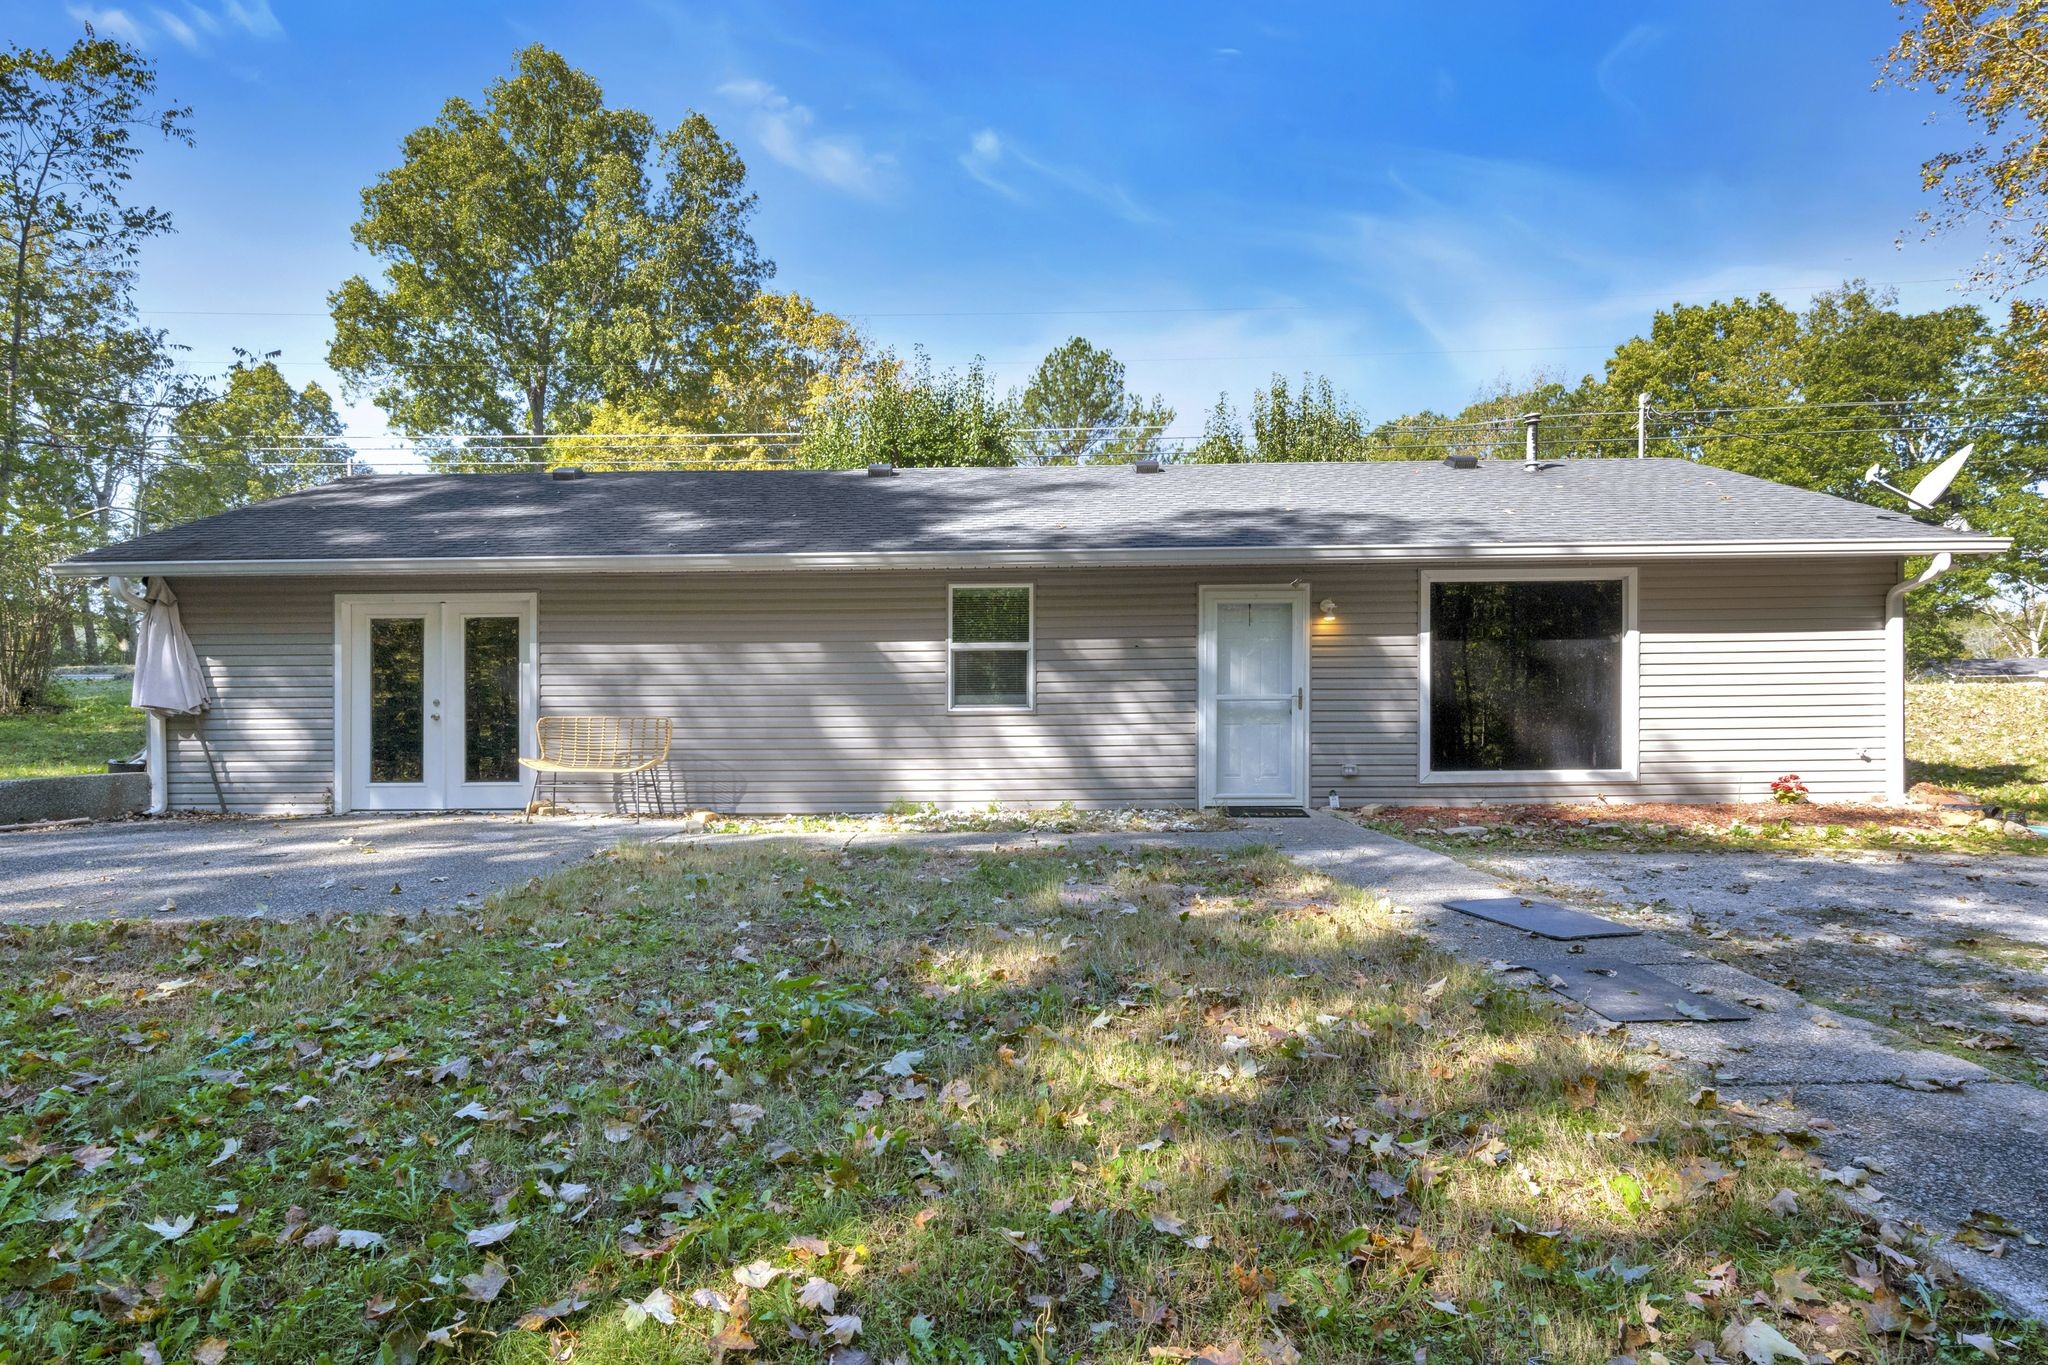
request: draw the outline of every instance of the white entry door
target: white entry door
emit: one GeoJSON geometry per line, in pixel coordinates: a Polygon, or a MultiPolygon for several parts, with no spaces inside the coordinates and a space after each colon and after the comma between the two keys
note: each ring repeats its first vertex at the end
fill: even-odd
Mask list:
{"type": "Polygon", "coordinates": [[[376,810],[512,809],[524,806],[528,784],[517,758],[530,752],[536,706],[534,604],[532,595],[394,595],[337,598],[336,808],[376,810]]]}
{"type": "Polygon", "coordinates": [[[1304,588],[1218,588],[1202,588],[1199,686],[1201,803],[1306,805],[1308,797],[1309,709],[1308,589],[1304,588]]]}

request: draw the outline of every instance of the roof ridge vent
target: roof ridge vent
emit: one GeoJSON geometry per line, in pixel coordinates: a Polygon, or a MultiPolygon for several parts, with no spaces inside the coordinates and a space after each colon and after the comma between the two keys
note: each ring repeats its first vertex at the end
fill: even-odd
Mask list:
{"type": "Polygon", "coordinates": [[[582,480],[587,476],[585,472],[580,466],[560,466],[549,470],[549,476],[553,481],[564,482],[582,480]]]}
{"type": "Polygon", "coordinates": [[[1162,472],[1164,467],[1163,462],[1155,457],[1144,457],[1135,461],[1132,466],[1134,472],[1141,474],[1156,474],[1162,472]]]}
{"type": "Polygon", "coordinates": [[[1480,468],[1480,462],[1479,457],[1473,454],[1465,453],[1454,453],[1446,455],[1444,464],[1454,469],[1468,470],[1480,468]]]}
{"type": "Polygon", "coordinates": [[[897,471],[892,462],[870,462],[866,467],[866,473],[868,477],[874,478],[895,476],[897,471]]]}

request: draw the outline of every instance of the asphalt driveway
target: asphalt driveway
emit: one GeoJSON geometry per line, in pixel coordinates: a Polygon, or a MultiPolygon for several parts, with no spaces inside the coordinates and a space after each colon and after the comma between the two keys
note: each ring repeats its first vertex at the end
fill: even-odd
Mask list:
{"type": "Polygon", "coordinates": [[[517,816],[467,814],[439,816],[350,816],[289,819],[165,819],[0,834],[0,920],[30,923],[117,918],[285,917],[327,912],[407,912],[452,908],[629,839],[652,839],[684,828],[680,823],[604,817],[540,819],[524,825],[517,816]]]}

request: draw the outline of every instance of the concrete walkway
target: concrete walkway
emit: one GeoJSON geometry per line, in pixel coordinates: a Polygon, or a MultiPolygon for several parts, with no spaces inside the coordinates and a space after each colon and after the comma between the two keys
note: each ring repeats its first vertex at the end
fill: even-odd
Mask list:
{"type": "MultiPolygon", "coordinates": [[[[1587,941],[1577,962],[1628,961],[1752,1011],[1750,1021],[1724,1024],[1634,1024],[1628,1038],[1695,1067],[1726,1099],[1802,1112],[1823,1140],[1821,1151],[1831,1166],[1861,1165],[1882,1198],[1848,1197],[1877,1218],[1922,1227],[1938,1255],[2022,1317],[2048,1317],[2048,1250],[2011,1240],[1997,1259],[1948,1240],[1975,1210],[1988,1210],[2048,1242],[2048,1182],[2042,1175],[2048,1143],[2048,1092],[2006,1080],[1972,1063],[1918,1047],[1886,1029],[1809,1004],[1788,991],[1647,932],[1639,937],[1587,941]]],[[[800,836],[814,846],[869,848],[897,844],[970,853],[1002,849],[1274,846],[1304,865],[1405,907],[1412,928],[1448,951],[1504,968],[1525,958],[1556,959],[1569,947],[1443,909],[1446,899],[1505,894],[1500,883],[1462,863],[1322,812],[1309,819],[1250,821],[1244,830],[1198,834],[1024,835],[981,834],[800,836]]],[[[732,844],[733,837],[678,835],[664,842],[732,844]]],[[[793,836],[751,836],[761,842],[793,836]]]]}
{"type": "Polygon", "coordinates": [[[522,825],[517,816],[466,814],[442,816],[351,816],[286,819],[177,818],[0,833],[0,920],[29,923],[111,918],[188,919],[260,915],[278,918],[325,912],[412,912],[453,908],[632,838],[652,838],[680,829],[680,822],[641,822],[613,817],[555,818],[522,825]]]}
{"type": "MultiPolygon", "coordinates": [[[[1855,1201],[1880,1218],[1923,1225],[1939,1253],[1960,1272],[2025,1317],[2048,1317],[2048,1250],[2009,1239],[2004,1257],[1994,1258],[1947,1240],[1977,1210],[1991,1211],[2048,1242],[2048,1179],[2042,1178],[2048,1143],[2048,1091],[2008,1081],[1970,1062],[1915,1046],[1889,1030],[1808,1004],[1795,994],[1649,933],[1639,937],[1587,941],[1578,962],[1624,961],[1652,967],[1659,975],[1754,1011],[1750,1022],[1721,1024],[1633,1024],[1628,1037],[1702,1068],[1722,1095],[1758,1106],[1792,1105],[1813,1120],[1830,1165],[1862,1164],[1884,1199],[1855,1201]]],[[[1327,815],[1307,821],[1276,822],[1275,843],[1294,858],[1342,882],[1379,891],[1412,911],[1415,928],[1446,949],[1493,963],[1562,956],[1565,946],[1443,909],[1443,899],[1503,893],[1499,883],[1453,859],[1327,815]]]]}

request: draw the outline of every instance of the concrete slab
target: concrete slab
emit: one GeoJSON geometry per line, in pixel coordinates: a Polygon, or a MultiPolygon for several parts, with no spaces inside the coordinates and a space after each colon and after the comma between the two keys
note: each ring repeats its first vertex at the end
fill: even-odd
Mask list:
{"type": "MultiPolygon", "coordinates": [[[[1889,1195],[1875,1209],[1881,1216],[1920,1224],[1948,1248],[1944,1259],[2018,1314],[2048,1317],[2048,1262],[2039,1249],[2012,1249],[1999,1261],[1948,1242],[1974,1207],[1998,1210],[2038,1238],[2048,1242],[2048,1183],[2041,1176],[2043,1137],[2048,1135],[2048,1091],[2005,1081],[1971,1062],[1913,1046],[1894,1032],[1810,1004],[1780,987],[1723,964],[1694,959],[1656,968],[1684,985],[1711,985],[1719,996],[1765,1002],[1752,1019],[1735,1024],[1630,1024],[1627,1034],[1704,1069],[1725,1092],[1760,1102],[1788,1093],[1821,1133],[1829,1160],[1845,1164],[1864,1152],[1887,1168],[1874,1182],[1889,1195]]],[[[1501,894],[1501,886],[1467,865],[1332,816],[1320,815],[1297,833],[1280,835],[1280,850],[1329,875],[1417,908],[1409,922],[1447,950],[1463,952],[1478,937],[1445,921],[1475,922],[1439,907],[1454,896],[1501,894]]],[[[1524,956],[1540,939],[1483,937],[1489,958],[1524,956]]],[[[1637,940],[1606,940],[1586,944],[1588,957],[1637,940]]]]}
{"type": "Polygon", "coordinates": [[[1567,959],[1539,959],[1525,963],[1525,968],[1554,990],[1611,1021],[1626,1023],[1669,1022],[1741,1022],[1751,1018],[1750,1013],[1707,994],[1697,993],[1669,977],[1632,964],[1578,957],[1567,959]]]}
{"type": "Polygon", "coordinates": [[[2043,1180],[2041,1153],[2048,1145],[2048,1108],[2039,1089],[2015,1084],[1972,1086],[1962,1092],[1921,1093],[1890,1085],[1722,1086],[1721,1094],[1762,1107],[1786,1102],[1832,1126],[1826,1146],[1841,1162],[1870,1162],[1869,1181],[1885,1198],[1855,1200],[1877,1217],[1921,1222],[1936,1233],[1935,1249],[1952,1266],[2026,1316],[2048,1318],[2048,1247],[2028,1247],[2020,1237],[2006,1238],[1999,1257],[1954,1241],[1951,1234],[1980,1208],[1999,1214],[2038,1240],[2048,1243],[2048,1180],[2043,1180]]]}
{"type": "Polygon", "coordinates": [[[351,816],[290,819],[172,818],[0,834],[0,919],[24,922],[119,918],[285,917],[326,912],[413,912],[451,908],[626,841],[667,833],[676,824],[608,817],[558,818],[523,824],[517,816],[468,814],[439,816],[351,816]]]}
{"type": "Polygon", "coordinates": [[[1560,941],[1634,937],[1641,934],[1641,930],[1558,904],[1526,897],[1498,896],[1454,899],[1446,903],[1447,909],[1503,925],[1514,930],[1560,941]]]}

